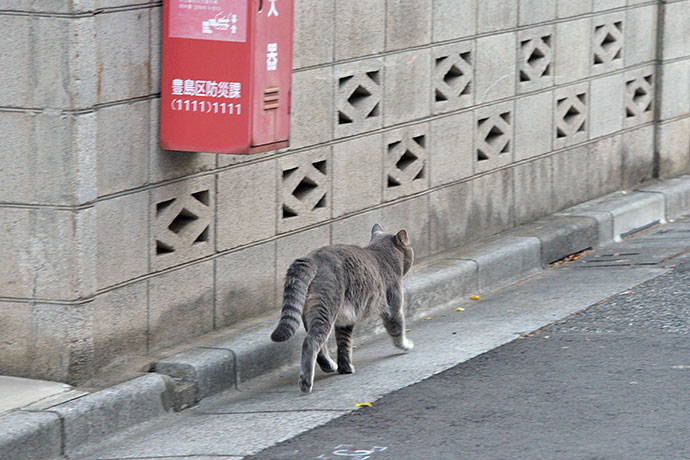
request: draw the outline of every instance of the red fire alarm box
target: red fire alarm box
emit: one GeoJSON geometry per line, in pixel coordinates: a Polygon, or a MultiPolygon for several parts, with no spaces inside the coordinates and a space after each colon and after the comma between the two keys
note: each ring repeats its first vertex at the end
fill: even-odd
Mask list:
{"type": "Polygon", "coordinates": [[[292,62],[293,0],[163,0],[160,144],[163,149],[187,151],[244,154],[281,148],[288,146],[292,62]]]}

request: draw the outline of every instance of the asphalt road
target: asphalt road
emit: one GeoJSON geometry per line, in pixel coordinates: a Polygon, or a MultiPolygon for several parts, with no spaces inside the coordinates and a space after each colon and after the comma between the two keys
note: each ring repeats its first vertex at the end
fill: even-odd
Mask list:
{"type": "Polygon", "coordinates": [[[353,459],[357,460],[452,459],[690,459],[690,260],[665,263],[674,267],[672,271],[605,300],[563,321],[476,357],[419,383],[394,392],[375,402],[373,406],[353,412],[248,458],[254,459],[353,459]]]}

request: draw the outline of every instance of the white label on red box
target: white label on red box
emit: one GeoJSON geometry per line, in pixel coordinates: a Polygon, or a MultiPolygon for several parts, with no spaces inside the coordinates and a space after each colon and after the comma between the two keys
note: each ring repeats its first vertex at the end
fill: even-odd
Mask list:
{"type": "Polygon", "coordinates": [[[245,42],[247,31],[247,0],[170,0],[170,26],[169,35],[173,37],[234,42],[245,42]]]}

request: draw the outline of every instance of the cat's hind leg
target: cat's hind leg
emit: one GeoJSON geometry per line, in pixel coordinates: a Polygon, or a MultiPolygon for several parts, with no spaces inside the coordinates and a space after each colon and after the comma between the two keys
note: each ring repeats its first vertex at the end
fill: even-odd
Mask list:
{"type": "Polygon", "coordinates": [[[337,371],[341,374],[351,374],[356,371],[352,362],[352,339],[353,325],[349,325],[347,326],[335,326],[335,334],[337,345],[337,371]]]}
{"type": "Polygon", "coordinates": [[[412,349],[414,345],[413,342],[406,337],[405,321],[403,307],[403,295],[402,286],[394,288],[387,291],[387,307],[381,314],[384,325],[388,333],[391,337],[395,346],[403,350],[408,351],[412,349]]]}
{"type": "Polygon", "coordinates": [[[310,305],[309,299],[305,305],[304,322],[307,332],[307,336],[304,340],[302,348],[301,371],[298,381],[299,386],[302,392],[307,393],[311,393],[313,385],[315,367],[318,355],[325,344],[331,331],[332,323],[328,314],[328,309],[321,305],[310,305]]]}

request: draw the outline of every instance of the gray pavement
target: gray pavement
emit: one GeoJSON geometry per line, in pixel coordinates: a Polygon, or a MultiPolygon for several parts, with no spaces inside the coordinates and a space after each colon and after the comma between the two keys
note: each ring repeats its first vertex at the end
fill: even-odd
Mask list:
{"type": "MultiPolygon", "coordinates": [[[[666,263],[670,272],[606,299],[569,318],[456,366],[447,371],[382,398],[374,407],[353,413],[261,453],[255,459],[284,459],[303,458],[336,459],[345,454],[354,454],[348,458],[389,459],[686,459],[690,458],[690,302],[690,259],[686,256],[666,263]]],[[[665,241],[681,252],[688,242],[669,238],[665,241]]],[[[591,270],[584,261],[564,270],[591,270]]],[[[639,238],[636,243],[640,241],[665,238],[663,233],[655,232],[653,236],[639,238]]],[[[653,257],[655,248],[650,244],[646,251],[653,257]]],[[[615,251],[622,263],[624,253],[615,251]]]]}
{"type": "Polygon", "coordinates": [[[690,238],[686,238],[687,221],[657,227],[608,250],[597,251],[580,260],[554,268],[475,301],[468,300],[411,325],[410,337],[417,345],[411,353],[398,353],[384,337],[360,345],[355,354],[356,375],[318,375],[313,395],[301,396],[296,386],[297,370],[291,366],[203,400],[198,407],[140,424],[99,445],[86,445],[70,454],[75,459],[207,458],[214,459],[241,458],[286,440],[290,440],[250,458],[337,458],[349,452],[351,458],[450,458],[685,458],[679,429],[687,430],[687,385],[690,367],[686,329],[680,318],[688,318],[687,264],[675,267],[676,256],[690,249],[690,238]],[[530,337],[532,332],[598,303],[586,312],[530,337]],[[626,253],[626,245],[636,245],[635,261],[626,253]],[[628,329],[603,333],[607,324],[628,329]],[[355,410],[356,403],[371,402],[374,407],[355,410]],[[665,449],[662,457],[649,456],[654,448],[665,449]],[[604,317],[590,316],[605,309],[604,317]],[[629,306],[615,314],[619,304],[629,306]],[[627,304],[623,299],[636,299],[637,303],[627,304]],[[584,328],[567,332],[566,327],[584,328]]]}

